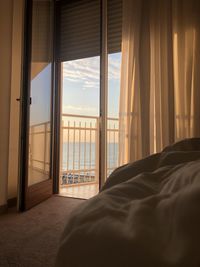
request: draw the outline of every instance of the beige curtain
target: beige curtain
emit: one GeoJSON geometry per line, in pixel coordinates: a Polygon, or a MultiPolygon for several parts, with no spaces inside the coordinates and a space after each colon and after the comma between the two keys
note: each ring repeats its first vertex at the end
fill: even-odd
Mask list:
{"type": "Polygon", "coordinates": [[[120,160],[120,164],[137,160],[150,154],[161,150],[167,145],[177,140],[200,135],[200,0],[123,0],[122,57],[120,108],[119,156],[120,160]]]}

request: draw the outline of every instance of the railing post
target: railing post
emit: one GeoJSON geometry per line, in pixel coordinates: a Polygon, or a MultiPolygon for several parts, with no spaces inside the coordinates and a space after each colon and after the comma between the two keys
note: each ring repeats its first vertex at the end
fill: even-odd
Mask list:
{"type": "Polygon", "coordinates": [[[67,134],[67,163],[66,161],[67,165],[67,174],[69,169],[70,169],[69,166],[69,152],[70,138],[69,140],[70,132],[70,121],[68,121],[67,134]]]}
{"type": "Polygon", "coordinates": [[[95,139],[95,181],[99,181],[99,118],[96,119],[96,124],[95,139]]]}
{"type": "Polygon", "coordinates": [[[75,178],[76,174],[75,169],[75,148],[76,150],[75,144],[76,140],[75,133],[76,125],[76,121],[74,121],[73,128],[73,159],[72,168],[74,172],[73,173],[73,184],[75,182],[75,178]]]}
{"type": "Polygon", "coordinates": [[[78,162],[79,176],[79,183],[81,180],[81,171],[80,173],[81,166],[80,168],[81,164],[80,165],[81,161],[81,120],[79,123],[79,153],[78,162]]]}
{"type": "Polygon", "coordinates": [[[84,183],[87,179],[86,174],[86,143],[87,139],[86,136],[87,132],[86,127],[87,129],[87,124],[85,121],[84,135],[84,183]]]}
{"type": "Polygon", "coordinates": [[[62,183],[63,167],[63,151],[64,137],[63,138],[64,134],[64,120],[62,120],[61,123],[60,139],[60,162],[59,164],[60,168],[59,175],[60,173],[59,177],[60,175],[59,180],[59,187],[62,183]]]}
{"type": "Polygon", "coordinates": [[[43,170],[45,174],[46,168],[46,155],[47,141],[47,123],[45,123],[44,126],[44,164],[43,164],[44,166],[44,170],[43,170]]]}
{"type": "Polygon", "coordinates": [[[115,126],[115,122],[114,125],[113,129],[114,127],[114,133],[113,131],[114,136],[113,141],[114,146],[113,149],[113,165],[114,167],[117,166],[116,156],[116,152],[115,145],[116,145],[115,136],[116,133],[115,132],[116,127],[115,126]]]}
{"type": "Polygon", "coordinates": [[[30,168],[34,167],[33,166],[33,153],[32,155],[33,151],[33,136],[34,138],[33,133],[33,126],[30,126],[30,131],[29,136],[30,134],[29,150],[29,160],[30,168]]]}

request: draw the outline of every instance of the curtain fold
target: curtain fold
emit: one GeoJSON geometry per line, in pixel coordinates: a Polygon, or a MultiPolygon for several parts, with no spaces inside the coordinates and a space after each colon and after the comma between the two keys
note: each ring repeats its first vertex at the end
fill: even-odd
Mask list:
{"type": "Polygon", "coordinates": [[[121,90],[120,96],[119,133],[119,154],[120,164],[122,164],[142,158],[152,153],[161,151],[167,145],[172,143],[177,140],[200,135],[200,106],[198,102],[200,98],[200,76],[198,72],[200,68],[200,51],[199,47],[200,21],[200,2],[196,0],[124,0],[123,5],[122,49],[121,90]]]}

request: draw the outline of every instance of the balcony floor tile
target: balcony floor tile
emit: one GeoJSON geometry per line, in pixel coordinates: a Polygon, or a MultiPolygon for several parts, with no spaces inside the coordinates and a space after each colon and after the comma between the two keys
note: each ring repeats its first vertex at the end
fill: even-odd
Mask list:
{"type": "Polygon", "coordinates": [[[69,186],[61,186],[60,189],[60,195],[68,197],[79,198],[84,199],[88,199],[94,196],[98,193],[99,189],[99,187],[98,183],[94,183],[96,184],[77,185],[69,186]]]}

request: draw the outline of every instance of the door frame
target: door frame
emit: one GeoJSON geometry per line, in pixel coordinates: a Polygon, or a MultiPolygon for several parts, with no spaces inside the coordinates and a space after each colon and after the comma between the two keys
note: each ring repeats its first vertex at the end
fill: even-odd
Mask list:
{"type": "Polygon", "coordinates": [[[107,177],[107,117],[108,95],[108,59],[107,36],[107,0],[100,0],[100,15],[101,13],[100,20],[100,108],[99,115],[100,119],[99,132],[99,189],[100,191],[105,182],[107,177]]]}
{"type": "Polygon", "coordinates": [[[52,78],[51,85],[52,83],[51,104],[51,132],[50,165],[50,179],[38,183],[34,185],[28,186],[28,182],[29,140],[29,128],[30,106],[30,88],[31,58],[32,34],[32,0],[24,0],[24,34],[23,39],[22,78],[22,82],[20,98],[20,120],[19,155],[19,195],[18,208],[20,211],[24,211],[32,207],[46,199],[52,195],[56,184],[55,182],[57,173],[56,164],[53,164],[53,162],[58,163],[56,158],[59,152],[55,141],[58,139],[59,134],[60,133],[56,131],[57,119],[59,116],[57,113],[57,106],[56,104],[57,94],[55,91],[56,85],[55,72],[56,74],[55,53],[55,37],[54,39],[56,23],[55,22],[55,4],[56,0],[53,0],[52,20],[53,24],[52,29],[53,40],[52,63],[52,78]]]}
{"type": "Polygon", "coordinates": [[[25,179],[28,173],[28,161],[27,157],[28,153],[28,146],[27,141],[28,137],[28,133],[29,117],[30,113],[28,107],[29,105],[28,98],[30,102],[30,88],[29,84],[30,74],[30,66],[29,62],[31,51],[31,21],[32,17],[30,18],[32,11],[32,1],[24,0],[24,32],[23,41],[22,76],[22,84],[20,96],[20,128],[19,139],[20,137],[19,144],[19,201],[19,210],[24,212],[25,208],[25,203],[27,183],[27,179],[25,179]]]}
{"type": "Polygon", "coordinates": [[[58,54],[58,41],[59,30],[58,32],[59,26],[59,21],[58,17],[59,13],[59,1],[55,0],[54,1],[54,30],[53,47],[54,69],[54,81],[53,100],[52,98],[53,103],[54,103],[52,112],[53,114],[53,119],[52,140],[53,147],[52,152],[53,152],[52,157],[52,165],[53,171],[52,169],[53,179],[53,194],[59,194],[60,178],[60,136],[61,114],[61,81],[60,77],[61,73],[61,64],[57,59],[56,55],[58,54]]]}
{"type": "MultiPolygon", "coordinates": [[[[99,79],[100,83],[99,98],[99,137],[99,156],[98,165],[99,173],[98,177],[99,187],[100,191],[105,182],[107,177],[107,116],[108,94],[108,60],[107,37],[107,0],[99,0],[100,4],[100,51],[100,75],[99,79]]],[[[55,74],[56,86],[56,103],[57,107],[56,109],[59,113],[55,121],[58,133],[54,141],[54,145],[56,145],[57,156],[56,174],[55,176],[56,178],[54,182],[54,193],[58,194],[60,186],[60,158],[60,148],[61,114],[61,97],[62,85],[61,87],[62,79],[62,68],[61,66],[62,62],[58,61],[55,68],[56,72],[55,74]]],[[[59,1],[56,1],[56,17],[59,17],[60,9],[59,1]]],[[[56,34],[60,35],[58,31],[59,27],[58,22],[56,22],[55,26],[57,30],[56,34]]],[[[56,52],[58,51],[57,48],[59,44],[55,43],[56,52]]],[[[60,38],[54,38],[58,40],[60,38]]]]}

